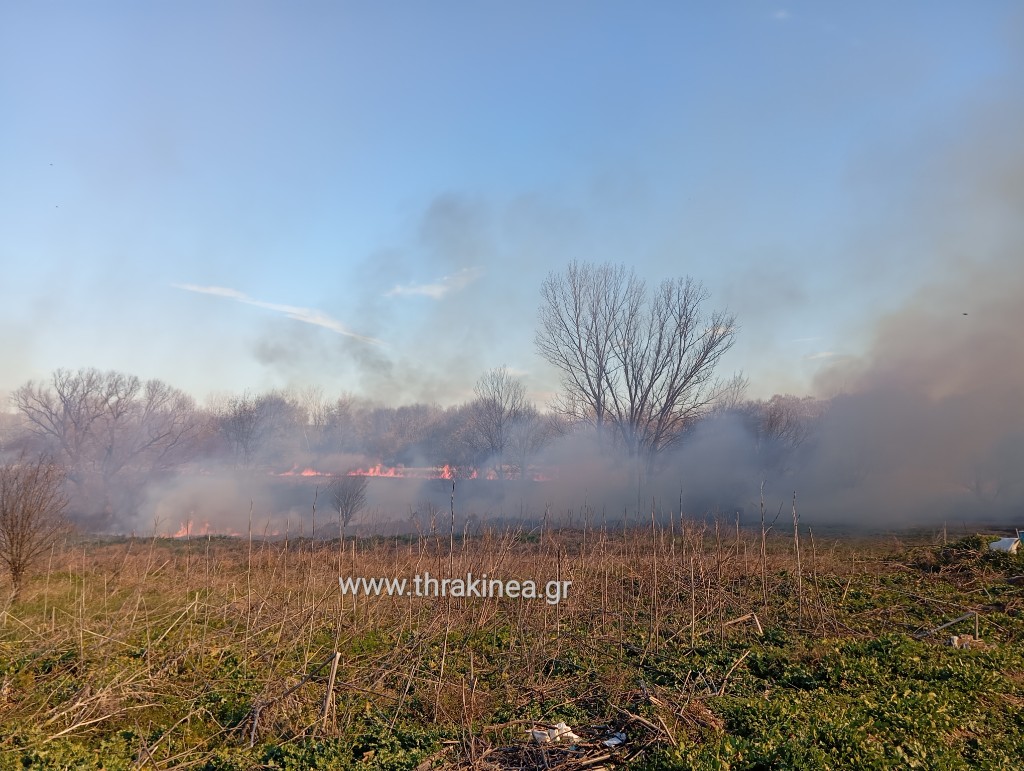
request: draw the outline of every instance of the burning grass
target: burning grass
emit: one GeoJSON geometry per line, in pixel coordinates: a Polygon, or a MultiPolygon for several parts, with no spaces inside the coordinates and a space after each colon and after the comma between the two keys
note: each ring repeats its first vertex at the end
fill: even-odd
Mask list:
{"type": "Polygon", "coordinates": [[[677,524],[626,531],[481,531],[466,537],[437,531],[406,539],[364,539],[357,542],[263,541],[211,537],[74,543],[62,550],[4,611],[0,635],[0,768],[70,768],[532,768],[1008,768],[1024,758],[1023,589],[1007,579],[1024,572],[1019,558],[987,555],[974,540],[950,545],[802,538],[799,578],[793,541],[773,534],[761,550],[761,534],[728,527],[677,524]],[[558,604],[505,598],[341,597],[338,575],[409,576],[425,573],[573,581],[568,597],[558,604]],[[952,632],[974,632],[973,621],[931,635],[927,631],[973,610],[984,645],[961,650],[943,644],[952,632]],[[570,725],[577,739],[538,745],[528,731],[570,725]]]}

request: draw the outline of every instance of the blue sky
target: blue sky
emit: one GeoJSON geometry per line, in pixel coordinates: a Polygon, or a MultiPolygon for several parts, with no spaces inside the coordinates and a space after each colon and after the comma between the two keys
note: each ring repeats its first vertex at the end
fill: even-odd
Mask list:
{"type": "Polygon", "coordinates": [[[725,366],[748,374],[752,396],[810,391],[816,371],[837,357],[863,354],[878,319],[951,268],[950,231],[981,261],[1000,236],[982,216],[956,223],[958,185],[985,184],[973,146],[1021,141],[1000,133],[999,115],[1020,107],[1024,15],[1014,3],[531,2],[27,3],[0,0],[0,382],[0,392],[59,367],[100,366],[163,379],[197,394],[313,384],[392,401],[462,401],[483,369],[505,363],[523,375],[540,402],[556,385],[532,345],[541,280],[573,259],[626,262],[650,279],[689,274],[708,285],[711,306],[734,310],[742,330],[725,366]]]}

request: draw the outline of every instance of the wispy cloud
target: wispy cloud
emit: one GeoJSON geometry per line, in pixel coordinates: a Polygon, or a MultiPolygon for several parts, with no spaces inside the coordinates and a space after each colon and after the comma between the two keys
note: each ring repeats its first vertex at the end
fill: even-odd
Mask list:
{"type": "Polygon", "coordinates": [[[788,342],[792,343],[799,343],[812,342],[817,341],[822,339],[821,336],[812,336],[808,337],[804,337],[793,339],[788,342]]]}
{"type": "Polygon", "coordinates": [[[809,361],[827,359],[842,355],[835,352],[829,351],[823,351],[804,356],[803,358],[809,361]]]}
{"type": "Polygon", "coordinates": [[[451,292],[459,291],[475,281],[482,275],[483,271],[478,268],[464,268],[453,274],[428,283],[414,284],[397,284],[384,295],[389,297],[404,296],[425,296],[438,301],[451,292]]]}
{"type": "Polygon", "coordinates": [[[786,9],[776,9],[773,14],[773,18],[778,21],[787,21],[790,17],[790,12],[786,9]]]}
{"type": "Polygon", "coordinates": [[[353,338],[370,344],[381,345],[383,341],[353,332],[339,321],[320,310],[264,301],[253,298],[240,291],[224,287],[187,284],[172,284],[173,287],[191,292],[216,296],[234,300],[246,304],[270,310],[282,314],[288,318],[328,329],[338,334],[353,338]]]}

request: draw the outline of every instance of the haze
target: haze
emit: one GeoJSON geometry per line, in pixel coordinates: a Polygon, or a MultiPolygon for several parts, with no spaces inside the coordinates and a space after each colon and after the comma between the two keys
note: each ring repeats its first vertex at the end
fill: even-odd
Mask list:
{"type": "MultiPolygon", "coordinates": [[[[709,286],[715,302],[736,312],[743,329],[727,365],[750,376],[752,393],[807,392],[817,370],[833,358],[863,354],[879,319],[927,284],[954,279],[961,258],[985,263],[1007,247],[1006,219],[1021,190],[1002,177],[1020,168],[1021,14],[1012,3],[859,4],[853,7],[745,2],[723,5],[584,3],[300,3],[6,4],[0,10],[0,160],[0,256],[4,279],[0,388],[10,390],[59,366],[113,368],[166,380],[195,394],[311,383],[398,401],[465,399],[479,371],[507,362],[543,401],[555,382],[531,348],[540,283],[547,271],[574,259],[625,261],[652,279],[689,273],[709,286]]],[[[984,295],[954,297],[948,313],[984,312],[984,295]]]]}
{"type": "MultiPolygon", "coordinates": [[[[893,506],[912,515],[954,515],[973,479],[1001,479],[999,490],[973,493],[1006,516],[1024,497],[1010,470],[1024,462],[1024,302],[1024,15],[1017,4],[648,3],[181,3],[162,5],[109,2],[0,5],[0,274],[0,396],[59,368],[95,367],[163,380],[215,405],[231,393],[311,386],[390,404],[464,404],[482,372],[506,364],[542,409],[558,391],[558,378],[533,347],[541,282],[573,260],[625,263],[651,281],[688,274],[708,287],[711,305],[735,313],[739,332],[719,374],[744,373],[750,399],[785,394],[833,399],[818,427],[814,454],[785,478],[838,516],[893,506]]],[[[745,459],[750,437],[724,419],[703,428],[682,452],[710,504],[740,476],[747,505],[762,461],[745,459]]]]}

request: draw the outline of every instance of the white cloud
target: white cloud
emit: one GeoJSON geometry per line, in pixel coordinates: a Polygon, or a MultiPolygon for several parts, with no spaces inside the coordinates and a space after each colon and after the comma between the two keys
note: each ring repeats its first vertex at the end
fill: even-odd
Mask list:
{"type": "Polygon", "coordinates": [[[478,268],[463,268],[454,274],[440,278],[432,282],[419,284],[397,284],[384,295],[389,297],[402,296],[425,296],[438,301],[451,292],[459,291],[475,281],[482,275],[483,271],[478,268]]]}
{"type": "Polygon", "coordinates": [[[195,285],[191,284],[172,284],[176,288],[197,293],[232,299],[242,303],[274,311],[294,320],[325,328],[339,334],[372,344],[381,345],[382,341],[374,338],[361,335],[350,330],[342,323],[320,310],[263,301],[251,297],[240,291],[224,287],[195,285]]]}
{"type": "Polygon", "coordinates": [[[788,10],[784,9],[777,9],[773,14],[773,18],[779,21],[785,21],[790,18],[790,14],[788,10]]]}
{"type": "Polygon", "coordinates": [[[809,361],[825,359],[835,357],[841,355],[837,353],[830,351],[824,351],[807,355],[802,358],[809,361]]]}

